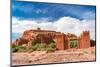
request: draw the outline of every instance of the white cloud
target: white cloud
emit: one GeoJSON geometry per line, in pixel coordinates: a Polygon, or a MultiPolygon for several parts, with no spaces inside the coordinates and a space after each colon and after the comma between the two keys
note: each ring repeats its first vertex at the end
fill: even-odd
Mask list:
{"type": "Polygon", "coordinates": [[[20,20],[16,18],[13,17],[12,20],[12,32],[17,33],[22,33],[26,30],[31,29],[37,29],[37,27],[39,27],[44,30],[44,29],[47,30],[52,30],[65,33],[65,34],[69,32],[75,34],[79,36],[82,32],[82,31],[89,30],[90,32],[91,39],[95,39],[95,20],[80,20],[75,18],[69,17],[63,17],[58,20],[53,22],[43,21],[40,23],[39,23],[35,20],[20,20]]]}

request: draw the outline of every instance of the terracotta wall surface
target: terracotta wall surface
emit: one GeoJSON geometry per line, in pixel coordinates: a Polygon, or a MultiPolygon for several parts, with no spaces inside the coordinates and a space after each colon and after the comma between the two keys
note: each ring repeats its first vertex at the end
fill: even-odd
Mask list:
{"type": "Polygon", "coordinates": [[[78,40],[77,41],[77,48],[86,48],[90,47],[90,32],[88,31],[83,31],[83,32],[80,37],[77,37],[77,36],[73,34],[68,34],[70,33],[66,34],[59,32],[46,30],[42,30],[38,29],[39,30],[28,30],[24,32],[21,38],[17,39],[15,39],[17,40],[13,43],[17,45],[24,44],[28,44],[28,42],[31,43],[30,41],[38,40],[39,41],[43,43],[49,44],[47,43],[54,41],[56,44],[56,49],[61,50],[68,49],[72,48],[70,46],[70,41],[74,39],[78,40]]]}
{"type": "Polygon", "coordinates": [[[79,40],[79,43],[80,47],[78,48],[86,48],[90,47],[90,35],[89,31],[84,31],[81,36],[79,40]]]}
{"type": "Polygon", "coordinates": [[[65,49],[64,44],[65,44],[64,41],[65,39],[64,34],[58,34],[60,35],[56,35],[56,49],[60,50],[64,50],[65,49]]]}

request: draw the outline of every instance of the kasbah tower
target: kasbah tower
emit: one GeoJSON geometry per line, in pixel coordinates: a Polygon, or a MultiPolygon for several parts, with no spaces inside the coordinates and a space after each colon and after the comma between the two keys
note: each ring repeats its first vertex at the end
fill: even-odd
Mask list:
{"type": "Polygon", "coordinates": [[[50,41],[54,41],[56,44],[56,49],[59,50],[71,49],[73,45],[73,44],[77,46],[75,48],[81,49],[85,48],[89,48],[90,46],[90,32],[88,31],[83,31],[81,35],[79,37],[75,35],[70,33],[66,34],[59,32],[48,30],[42,30],[39,28],[38,27],[35,31],[34,29],[24,31],[24,32],[21,38],[17,39],[16,40],[13,44],[18,45],[26,44],[27,47],[32,46],[31,42],[32,44],[32,41],[37,40],[42,42],[43,43],[47,44],[47,46],[50,41]]]}

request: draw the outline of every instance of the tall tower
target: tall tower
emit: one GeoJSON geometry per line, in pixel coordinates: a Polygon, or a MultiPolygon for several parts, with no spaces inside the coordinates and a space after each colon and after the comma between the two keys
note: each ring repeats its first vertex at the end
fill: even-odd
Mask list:
{"type": "Polygon", "coordinates": [[[89,48],[90,46],[90,32],[88,31],[83,31],[83,33],[80,38],[79,43],[79,48],[89,48]]]}
{"type": "Polygon", "coordinates": [[[64,39],[65,35],[63,33],[56,35],[56,36],[55,40],[56,38],[56,48],[59,50],[64,50],[66,48],[64,47],[65,41],[64,43],[65,37],[64,39]]]}

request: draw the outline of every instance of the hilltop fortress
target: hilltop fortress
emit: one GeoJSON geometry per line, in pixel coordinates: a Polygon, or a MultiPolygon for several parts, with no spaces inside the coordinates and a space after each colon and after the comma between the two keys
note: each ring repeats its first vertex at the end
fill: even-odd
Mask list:
{"type": "Polygon", "coordinates": [[[56,44],[56,49],[60,50],[69,49],[73,47],[73,46],[77,46],[74,48],[81,48],[79,49],[84,48],[89,48],[90,46],[90,32],[88,31],[83,31],[81,35],[79,37],[75,35],[70,33],[66,34],[59,32],[47,30],[42,30],[39,28],[36,29],[38,30],[32,30],[34,29],[24,31],[24,32],[21,38],[17,39],[16,40],[13,44],[17,45],[21,45],[26,44],[27,47],[31,46],[33,41],[35,41],[39,43],[45,43],[47,45],[51,42],[57,43],[56,44]]]}

